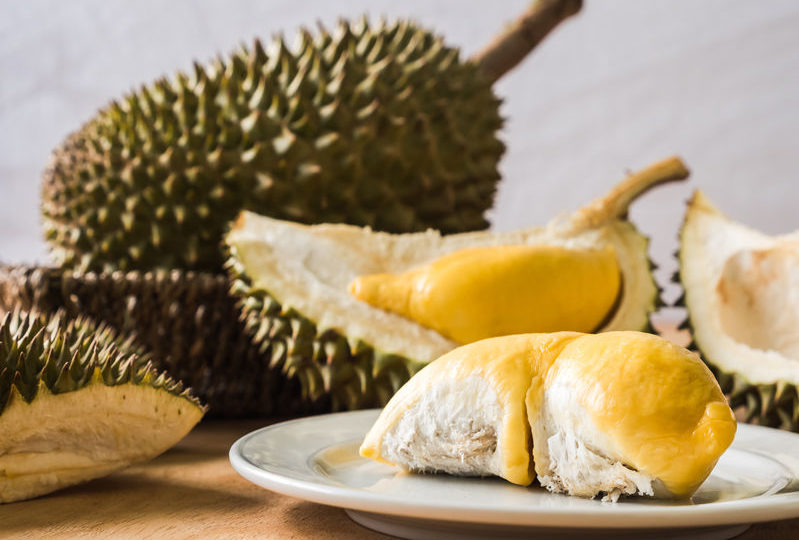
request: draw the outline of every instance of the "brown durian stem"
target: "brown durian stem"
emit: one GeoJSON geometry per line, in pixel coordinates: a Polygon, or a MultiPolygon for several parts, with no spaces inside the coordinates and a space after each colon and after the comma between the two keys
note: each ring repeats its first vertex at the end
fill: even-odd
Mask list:
{"type": "Polygon", "coordinates": [[[654,186],[668,182],[682,180],[689,176],[690,172],[679,156],[674,156],[653,164],[643,170],[629,174],[627,178],[615,186],[607,195],[595,200],[581,209],[572,217],[571,224],[572,228],[580,230],[595,228],[610,220],[625,217],[631,204],[634,200],[654,186]]]}
{"type": "Polygon", "coordinates": [[[578,12],[582,6],[582,0],[535,0],[522,15],[484,49],[473,57],[472,61],[479,65],[482,71],[492,83],[496,81],[522,61],[534,47],[538,45],[559,23],[578,12]]]}

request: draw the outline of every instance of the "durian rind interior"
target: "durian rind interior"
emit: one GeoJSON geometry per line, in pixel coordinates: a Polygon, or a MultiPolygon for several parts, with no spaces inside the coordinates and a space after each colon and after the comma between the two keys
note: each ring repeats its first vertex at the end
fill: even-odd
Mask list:
{"type": "Polygon", "coordinates": [[[0,479],[0,502],[9,502],[42,495],[63,487],[96,478],[135,462],[154,457],[178,442],[203,416],[205,409],[181,384],[153,369],[146,356],[142,356],[130,340],[122,340],[107,327],[97,326],[83,318],[67,320],[62,311],[50,318],[36,314],[16,311],[5,315],[0,324],[0,479]]]}
{"type": "Polygon", "coordinates": [[[89,384],[77,391],[54,395],[42,384],[34,401],[28,404],[14,389],[0,418],[0,432],[3,436],[0,448],[0,502],[21,500],[103,476],[137,462],[150,459],[162,453],[183,438],[203,416],[203,409],[186,399],[151,386],[129,383],[113,386],[104,385],[98,369],[89,384]]]}
{"type": "Polygon", "coordinates": [[[799,232],[774,238],[731,221],[712,205],[704,194],[697,192],[690,203],[681,234],[680,277],[686,292],[685,301],[689,313],[695,341],[708,361],[724,373],[738,374],[751,384],[774,384],[777,380],[799,385],[799,232]]]}
{"type": "Polygon", "coordinates": [[[226,239],[232,255],[244,268],[254,287],[266,290],[285,308],[293,308],[322,329],[334,329],[354,341],[361,340],[382,351],[426,363],[456,347],[457,343],[432,330],[402,316],[373,307],[354,298],[348,291],[349,284],[355,277],[379,273],[400,273],[428,263],[444,255],[466,248],[503,245],[547,245],[579,250],[611,248],[615,251],[622,274],[621,297],[614,311],[599,331],[622,329],[645,329],[648,324],[648,313],[653,310],[659,293],[650,272],[647,256],[647,240],[628,222],[613,218],[597,227],[576,231],[560,222],[549,226],[504,233],[479,232],[445,236],[433,231],[402,235],[393,235],[345,225],[325,225],[305,226],[242,212],[226,239]]]}

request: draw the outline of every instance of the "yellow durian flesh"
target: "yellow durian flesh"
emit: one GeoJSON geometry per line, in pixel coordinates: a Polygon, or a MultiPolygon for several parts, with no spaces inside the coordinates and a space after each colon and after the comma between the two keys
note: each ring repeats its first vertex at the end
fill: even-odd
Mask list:
{"type": "Polygon", "coordinates": [[[526,413],[525,400],[536,385],[544,383],[541,375],[546,373],[557,354],[569,341],[579,334],[564,332],[545,335],[529,334],[487,339],[457,348],[426,366],[398,391],[383,410],[378,419],[366,436],[359,450],[362,456],[389,463],[382,455],[383,437],[420,398],[442,379],[447,378],[457,382],[472,376],[483,377],[496,392],[502,411],[502,426],[497,430],[498,436],[497,447],[503,458],[501,476],[510,482],[521,485],[529,485],[535,478],[530,457],[531,435],[526,413]]]}
{"type": "Polygon", "coordinates": [[[676,497],[689,497],[709,475],[719,457],[732,442],[736,429],[734,417],[713,375],[696,354],[657,336],[635,332],[609,332],[576,339],[565,347],[546,376],[545,387],[549,387],[556,378],[563,377],[574,385],[576,398],[599,430],[610,439],[621,454],[626,465],[660,480],[670,494],[676,497]]]}
{"type": "Polygon", "coordinates": [[[430,328],[459,343],[467,343],[491,337],[520,333],[561,331],[566,330],[588,332],[598,329],[613,307],[621,289],[621,275],[615,251],[610,245],[602,249],[569,249],[557,246],[539,245],[507,245],[465,249],[448,254],[425,265],[400,274],[375,274],[358,277],[350,283],[349,290],[357,298],[373,306],[397,313],[430,328]]]}
{"type": "Polygon", "coordinates": [[[516,484],[529,485],[543,466],[533,459],[539,446],[547,445],[547,440],[534,440],[540,405],[555,381],[565,382],[574,389],[572,406],[599,429],[608,447],[595,450],[615,457],[625,466],[659,480],[668,495],[679,497],[689,497],[710,473],[716,462],[732,441],[736,428],[735,420],[714,378],[696,355],[659,337],[637,332],[611,332],[595,335],[562,332],[553,334],[529,334],[488,339],[460,347],[436,360],[411,379],[389,403],[361,445],[361,455],[380,460],[383,456],[383,440],[407,411],[442,379],[462,380],[475,375],[485,378],[496,392],[503,411],[497,444],[503,463],[502,477],[516,484]]]}

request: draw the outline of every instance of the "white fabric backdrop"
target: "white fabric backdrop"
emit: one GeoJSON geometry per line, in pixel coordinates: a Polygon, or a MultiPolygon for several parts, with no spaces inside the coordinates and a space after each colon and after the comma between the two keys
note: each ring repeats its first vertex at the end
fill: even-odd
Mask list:
{"type": "MultiPolygon", "coordinates": [[[[684,201],[694,188],[702,188],[728,215],[769,232],[785,232],[799,227],[797,211],[797,155],[799,151],[799,2],[784,0],[753,2],[746,0],[587,0],[583,13],[556,31],[526,62],[497,85],[507,123],[502,136],[509,149],[501,165],[504,176],[491,217],[496,229],[503,230],[540,223],[605,191],[624,172],[673,153],[681,154],[694,172],[689,184],[663,187],[634,206],[632,217],[653,239],[652,249],[663,279],[677,267],[672,257],[684,201]]],[[[0,260],[11,262],[46,261],[38,220],[38,179],[52,147],[104,103],[141,83],[234,48],[238,43],[282,31],[291,39],[297,26],[334,22],[338,15],[410,16],[438,30],[469,56],[527,4],[521,0],[500,2],[440,0],[370,1],[154,1],[89,0],[70,2],[31,0],[0,3],[0,260]]]]}

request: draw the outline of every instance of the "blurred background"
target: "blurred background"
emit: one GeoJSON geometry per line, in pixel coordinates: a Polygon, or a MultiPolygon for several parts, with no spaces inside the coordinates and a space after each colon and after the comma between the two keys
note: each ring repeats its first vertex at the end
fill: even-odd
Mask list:
{"type": "MultiPolygon", "coordinates": [[[[791,0],[753,2],[746,0],[587,0],[581,13],[557,29],[524,63],[494,86],[504,101],[502,111],[507,121],[501,136],[508,148],[501,167],[503,177],[490,218],[496,231],[541,224],[602,194],[628,171],[673,154],[682,155],[694,173],[688,183],[662,187],[644,197],[633,207],[632,218],[652,240],[652,255],[660,267],[657,275],[664,284],[677,265],[673,257],[685,199],[699,187],[730,216],[771,234],[799,228],[797,156],[799,152],[799,2],[791,0]]],[[[437,31],[469,57],[527,6],[525,0],[496,2],[452,0],[246,1],[177,0],[159,1],[84,0],[80,2],[30,1],[0,3],[0,262],[45,262],[47,253],[40,232],[38,209],[40,175],[51,149],[102,105],[138,85],[233,49],[240,43],[282,32],[292,43],[297,27],[321,21],[330,26],[340,15],[353,18],[361,14],[410,17],[437,31]]],[[[665,294],[672,301],[679,291],[670,285],[665,294]]]]}

